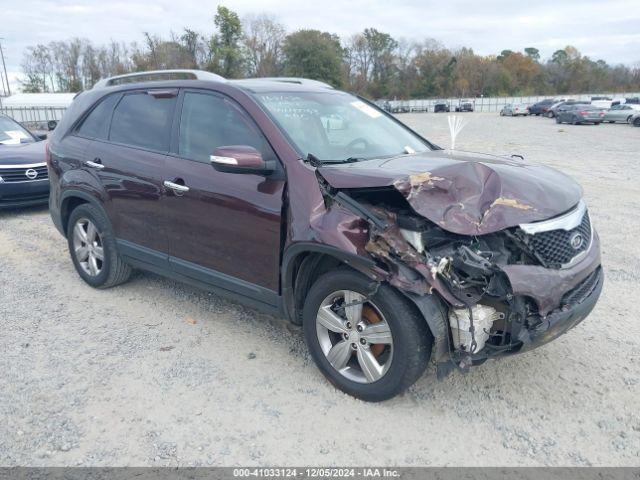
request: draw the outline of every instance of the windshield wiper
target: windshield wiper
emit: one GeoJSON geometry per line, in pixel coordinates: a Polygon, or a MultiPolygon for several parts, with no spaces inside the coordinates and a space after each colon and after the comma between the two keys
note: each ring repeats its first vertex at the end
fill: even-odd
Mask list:
{"type": "Polygon", "coordinates": [[[334,164],[351,163],[366,160],[366,158],[360,157],[349,157],[345,159],[335,160],[322,160],[317,157],[313,154],[309,153],[306,159],[312,166],[317,167],[322,166],[320,165],[334,164]]]}

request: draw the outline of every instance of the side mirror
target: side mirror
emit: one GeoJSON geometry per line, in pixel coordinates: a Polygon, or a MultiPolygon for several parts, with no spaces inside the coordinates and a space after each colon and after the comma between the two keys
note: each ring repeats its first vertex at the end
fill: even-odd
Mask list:
{"type": "Polygon", "coordinates": [[[40,141],[46,140],[48,138],[48,134],[46,133],[37,132],[32,134],[40,141]]]}
{"type": "Polygon", "coordinates": [[[214,153],[210,157],[211,164],[217,171],[228,173],[242,173],[264,175],[270,174],[275,170],[275,166],[263,159],[261,153],[251,146],[241,145],[233,145],[231,146],[222,146],[215,149],[214,153]]]}

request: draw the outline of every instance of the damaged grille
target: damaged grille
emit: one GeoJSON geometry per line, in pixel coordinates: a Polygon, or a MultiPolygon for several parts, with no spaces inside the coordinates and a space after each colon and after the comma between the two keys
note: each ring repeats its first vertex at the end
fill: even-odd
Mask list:
{"type": "Polygon", "coordinates": [[[593,291],[597,285],[599,280],[601,268],[599,267],[593,272],[575,288],[567,293],[562,297],[561,304],[563,306],[569,306],[578,304],[585,300],[593,291]]]}
{"type": "Polygon", "coordinates": [[[568,231],[561,229],[537,233],[533,235],[529,235],[529,245],[532,250],[545,266],[558,268],[570,262],[576,256],[586,251],[591,243],[591,237],[592,233],[590,220],[588,212],[585,212],[581,222],[577,227],[568,231]]]}

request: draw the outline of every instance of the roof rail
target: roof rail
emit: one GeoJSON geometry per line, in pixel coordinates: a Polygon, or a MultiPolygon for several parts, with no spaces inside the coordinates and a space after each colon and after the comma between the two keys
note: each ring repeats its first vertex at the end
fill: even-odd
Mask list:
{"type": "Polygon", "coordinates": [[[174,80],[179,79],[202,80],[221,82],[226,82],[225,78],[219,75],[207,71],[184,69],[170,69],[168,70],[159,70],[139,72],[118,75],[102,79],[95,84],[93,88],[100,88],[128,83],[149,81],[174,80]]]}
{"type": "Polygon", "coordinates": [[[330,84],[317,80],[298,77],[259,77],[257,78],[252,78],[242,79],[241,82],[252,81],[272,81],[276,82],[297,84],[304,85],[310,85],[332,89],[334,88],[330,84]]]}

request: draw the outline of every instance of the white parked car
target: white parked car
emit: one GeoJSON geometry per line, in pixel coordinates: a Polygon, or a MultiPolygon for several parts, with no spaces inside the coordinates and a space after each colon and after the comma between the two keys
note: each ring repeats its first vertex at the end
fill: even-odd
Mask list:
{"type": "Polygon", "coordinates": [[[506,104],[500,112],[500,116],[516,116],[521,115],[525,116],[529,115],[529,109],[528,105],[524,104],[506,104]]]}

